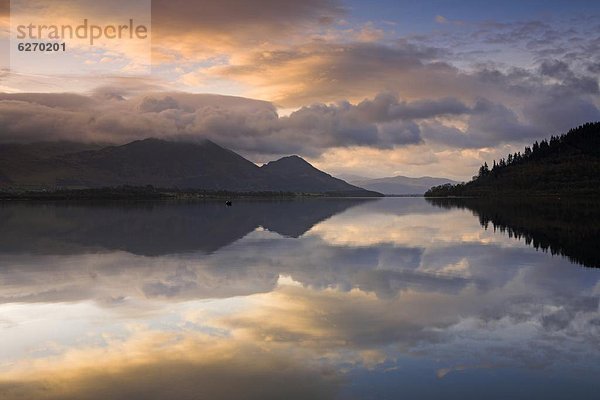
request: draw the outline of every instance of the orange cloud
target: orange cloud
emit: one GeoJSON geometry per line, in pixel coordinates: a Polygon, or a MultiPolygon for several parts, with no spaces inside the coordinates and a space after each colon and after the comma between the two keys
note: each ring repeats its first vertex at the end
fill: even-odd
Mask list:
{"type": "Polygon", "coordinates": [[[276,0],[262,0],[250,2],[242,0],[227,0],[216,2],[208,0],[195,1],[181,0],[156,0],[152,2],[154,59],[162,62],[199,60],[219,55],[227,55],[252,48],[271,47],[278,43],[284,43],[294,37],[305,37],[307,32],[316,31],[328,26],[338,17],[344,14],[344,10],[336,0],[314,0],[283,2],[276,0]]]}
{"type": "Polygon", "coordinates": [[[421,98],[425,95],[432,97],[455,95],[459,93],[468,98],[473,98],[471,89],[475,82],[464,77],[454,68],[447,64],[436,62],[441,55],[437,49],[417,46],[406,43],[390,46],[373,43],[354,43],[338,44],[316,42],[288,48],[283,50],[267,50],[233,57],[228,65],[209,68],[205,72],[215,77],[231,79],[250,86],[248,95],[272,101],[281,106],[291,107],[318,102],[329,102],[342,100],[358,101],[383,91],[392,91],[399,92],[407,99],[421,98]]]}

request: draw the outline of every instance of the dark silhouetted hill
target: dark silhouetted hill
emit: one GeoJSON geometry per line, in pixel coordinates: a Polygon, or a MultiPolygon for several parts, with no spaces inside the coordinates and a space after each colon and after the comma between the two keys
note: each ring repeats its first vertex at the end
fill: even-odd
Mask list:
{"type": "Polygon", "coordinates": [[[213,191],[253,192],[262,191],[289,191],[307,193],[371,196],[378,195],[347,183],[320,171],[299,157],[293,156],[269,163],[261,168],[234,152],[207,140],[198,143],[174,142],[155,139],[145,139],[120,146],[96,147],[83,147],[83,145],[42,143],[25,145],[11,144],[0,146],[0,186],[5,188],[39,190],[94,188],[125,186],[142,187],[147,185],[162,188],[197,189],[213,191]]]}
{"type": "Polygon", "coordinates": [[[585,124],[559,136],[552,136],[550,140],[535,142],[532,147],[526,147],[523,153],[508,154],[508,158],[493,162],[491,167],[486,164],[480,167],[478,174],[471,182],[455,185],[444,185],[431,188],[425,195],[429,197],[468,196],[529,195],[550,195],[600,196],[600,122],[585,124]]]}
{"type": "Polygon", "coordinates": [[[269,162],[261,167],[261,170],[267,174],[273,182],[278,182],[277,186],[278,190],[284,191],[299,192],[320,193],[325,192],[333,194],[352,195],[363,195],[366,191],[359,187],[351,185],[344,181],[317,169],[300,157],[295,155],[282,158],[276,161],[269,162]]]}

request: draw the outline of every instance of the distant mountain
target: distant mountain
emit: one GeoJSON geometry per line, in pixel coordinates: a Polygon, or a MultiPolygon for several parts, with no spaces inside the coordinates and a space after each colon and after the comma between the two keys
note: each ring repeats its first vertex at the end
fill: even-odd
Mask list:
{"type": "Polygon", "coordinates": [[[261,191],[289,191],[307,193],[321,193],[345,195],[370,196],[378,195],[347,183],[318,170],[298,156],[287,157],[260,167],[239,155],[208,140],[197,143],[173,142],[156,139],[146,139],[119,146],[77,148],[75,144],[61,145],[45,143],[21,145],[16,144],[0,145],[0,187],[40,189],[113,187],[122,185],[139,186],[151,185],[162,188],[221,190],[244,192],[261,191]]]}
{"type": "Polygon", "coordinates": [[[425,195],[430,197],[465,196],[530,195],[585,195],[600,196],[600,122],[584,124],[560,136],[553,136],[549,140],[536,141],[532,147],[526,147],[523,152],[511,154],[505,159],[501,159],[497,164],[494,159],[491,168],[486,163],[480,167],[478,174],[471,182],[455,185],[445,185],[433,187],[425,195]]]}
{"type": "Polygon", "coordinates": [[[365,178],[352,180],[350,182],[351,184],[388,195],[423,195],[427,190],[433,186],[448,184],[454,184],[458,182],[444,178],[429,177],[413,178],[402,176],[396,176],[394,177],[390,177],[374,179],[365,178]]]}
{"type": "Polygon", "coordinates": [[[337,176],[347,182],[353,182],[364,181],[369,180],[374,178],[371,178],[359,175],[351,174],[340,174],[337,176]]]}

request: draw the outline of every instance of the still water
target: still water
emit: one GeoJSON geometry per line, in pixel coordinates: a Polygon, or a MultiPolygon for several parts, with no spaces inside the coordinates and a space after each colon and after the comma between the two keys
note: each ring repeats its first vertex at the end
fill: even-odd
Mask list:
{"type": "Polygon", "coordinates": [[[597,399],[600,391],[600,281],[597,206],[564,204],[494,205],[433,201],[418,198],[320,199],[297,201],[237,201],[229,208],[220,202],[190,203],[102,203],[66,204],[20,203],[0,204],[0,399],[471,399],[597,399]]]}

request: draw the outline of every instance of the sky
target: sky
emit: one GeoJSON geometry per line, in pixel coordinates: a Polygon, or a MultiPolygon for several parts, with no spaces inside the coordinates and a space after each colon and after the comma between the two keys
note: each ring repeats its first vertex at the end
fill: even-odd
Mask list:
{"type": "Polygon", "coordinates": [[[586,122],[600,120],[599,74],[600,70],[600,3],[589,1],[353,1],[319,0],[290,1],[264,0],[246,1],[132,0],[126,12],[116,0],[96,4],[87,0],[58,0],[51,3],[34,0],[13,0],[13,26],[17,17],[51,23],[80,23],[83,17],[104,25],[134,18],[151,26],[151,41],[101,41],[90,48],[84,41],[69,41],[67,53],[34,56],[15,52],[17,42],[11,41],[11,15],[6,0],[1,9],[0,49],[4,50],[0,65],[0,142],[28,142],[42,140],[66,140],[121,143],[152,136],[176,140],[199,140],[208,138],[243,155],[259,164],[290,154],[298,154],[322,169],[339,176],[439,176],[468,181],[480,165],[521,150],[526,145],[586,122]]]}

